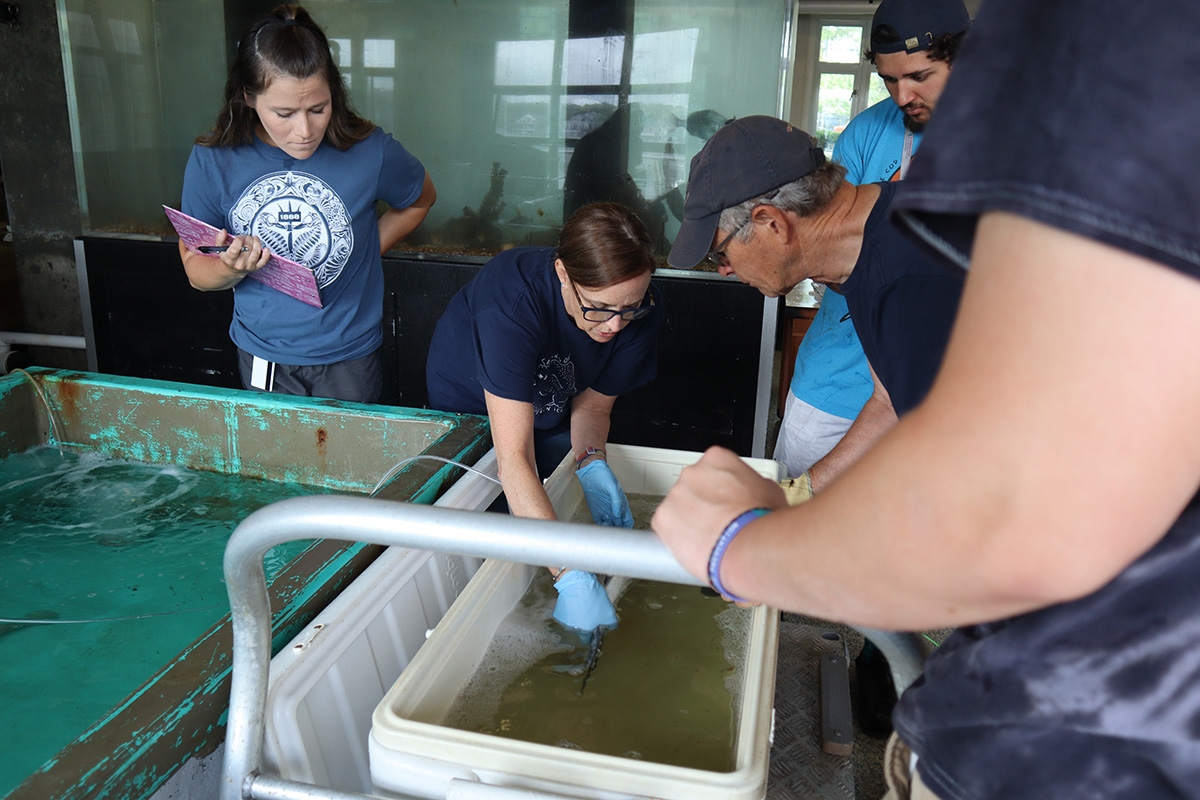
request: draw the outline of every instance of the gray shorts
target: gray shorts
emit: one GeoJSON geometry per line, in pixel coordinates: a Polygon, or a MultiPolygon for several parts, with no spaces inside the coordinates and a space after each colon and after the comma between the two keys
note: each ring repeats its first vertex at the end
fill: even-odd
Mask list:
{"type": "Polygon", "coordinates": [[[239,348],[238,359],[240,377],[244,388],[253,391],[263,391],[283,394],[326,398],[367,403],[377,403],[382,392],[382,363],[379,349],[364,357],[325,365],[286,365],[260,360],[258,375],[255,375],[255,356],[239,348]]]}
{"type": "Polygon", "coordinates": [[[826,455],[836,446],[854,421],[826,413],[805,402],[789,391],[785,403],[784,413],[773,455],[774,460],[784,463],[789,478],[798,477],[826,455]]]}

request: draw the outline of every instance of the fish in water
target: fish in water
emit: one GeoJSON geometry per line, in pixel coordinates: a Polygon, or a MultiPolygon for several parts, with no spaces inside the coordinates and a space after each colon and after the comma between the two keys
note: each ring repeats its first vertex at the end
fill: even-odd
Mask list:
{"type": "Polygon", "coordinates": [[[604,626],[598,626],[592,631],[587,658],[585,662],[583,676],[578,695],[582,696],[587,681],[595,667],[601,652],[600,648],[603,640],[605,630],[604,626]]]}
{"type": "MultiPolygon", "coordinates": [[[[604,626],[598,626],[591,632],[588,653],[582,670],[583,678],[578,693],[578,697],[582,695],[588,679],[595,666],[600,654],[605,630],[604,626]]],[[[607,579],[605,590],[610,602],[615,606],[624,592],[634,582],[630,578],[619,576],[612,576],[607,579]]]]}

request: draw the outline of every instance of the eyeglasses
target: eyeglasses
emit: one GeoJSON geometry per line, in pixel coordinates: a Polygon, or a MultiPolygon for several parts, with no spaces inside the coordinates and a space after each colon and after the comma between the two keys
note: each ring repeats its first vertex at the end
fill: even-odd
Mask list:
{"type": "Polygon", "coordinates": [[[725,250],[729,242],[751,223],[752,218],[750,218],[721,241],[714,249],[709,251],[702,260],[718,268],[731,266],[725,250]]]}
{"type": "MultiPolygon", "coordinates": [[[[705,255],[704,261],[718,268],[731,266],[725,250],[730,241],[754,221],[752,216],[705,255]]],[[[754,206],[767,204],[782,192],[782,186],[769,192],[755,201],[754,206]]]]}
{"type": "Polygon", "coordinates": [[[582,297],[573,281],[571,285],[577,299],[583,319],[592,322],[606,322],[616,316],[620,316],[623,320],[628,321],[640,319],[650,314],[655,306],[654,299],[649,287],[641,304],[636,307],[617,309],[605,309],[588,307],[584,306],[582,297]]]}

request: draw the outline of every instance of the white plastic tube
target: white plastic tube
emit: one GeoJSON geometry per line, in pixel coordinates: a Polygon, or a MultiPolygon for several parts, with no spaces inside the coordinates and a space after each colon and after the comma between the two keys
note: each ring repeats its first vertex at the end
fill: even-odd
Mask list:
{"type": "Polygon", "coordinates": [[[14,345],[12,344],[58,347],[73,349],[86,350],[86,339],[81,336],[74,336],[0,331],[0,344],[14,345]]]}

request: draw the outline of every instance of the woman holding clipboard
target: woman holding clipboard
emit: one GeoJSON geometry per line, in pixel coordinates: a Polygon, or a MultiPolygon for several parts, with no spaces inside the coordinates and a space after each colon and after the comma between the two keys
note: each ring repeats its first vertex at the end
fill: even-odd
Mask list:
{"type": "Polygon", "coordinates": [[[380,359],[383,285],[381,255],[416,228],[437,198],[434,186],[423,166],[399,142],[351,109],[347,93],[324,33],[300,6],[283,6],[252,24],[242,36],[225,88],[225,102],[212,129],[197,139],[185,171],[182,212],[222,229],[214,244],[228,248],[212,254],[195,252],[180,244],[181,258],[191,286],[203,291],[234,290],[234,315],[229,334],[237,347],[242,384],[247,389],[375,403],[383,389],[380,359]],[[316,308],[257,281],[243,281],[248,274],[265,266],[273,253],[313,269],[323,306],[316,308]],[[389,207],[377,220],[375,209],[380,200],[389,207]]]}

